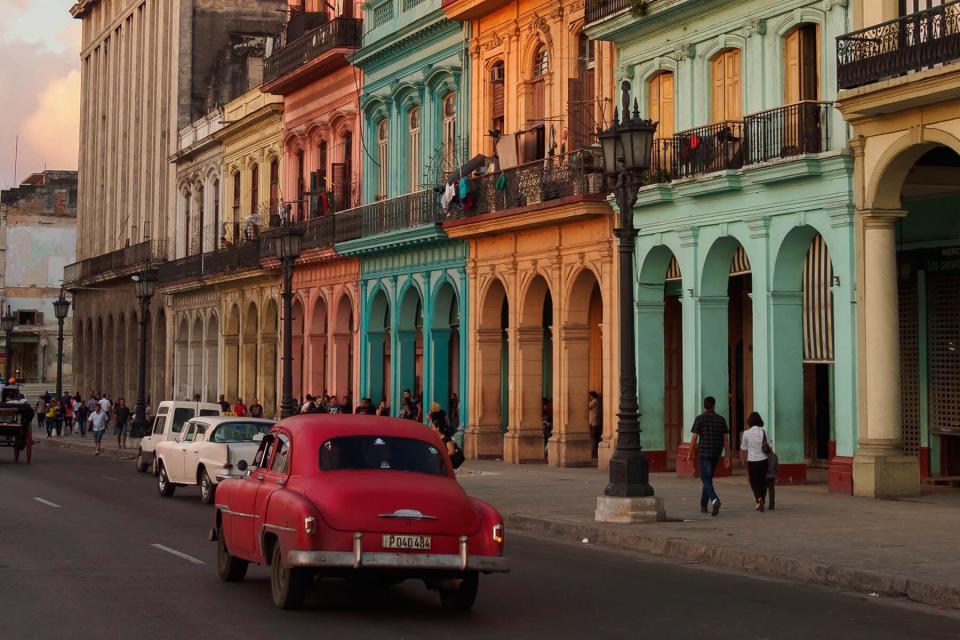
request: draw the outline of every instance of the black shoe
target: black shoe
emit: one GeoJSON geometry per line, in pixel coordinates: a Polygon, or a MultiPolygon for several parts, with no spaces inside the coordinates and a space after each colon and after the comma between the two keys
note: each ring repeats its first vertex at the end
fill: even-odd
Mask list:
{"type": "Polygon", "coordinates": [[[705,514],[708,513],[708,510],[706,506],[701,506],[700,511],[705,514]]]}
{"type": "Polygon", "coordinates": [[[712,503],[712,507],[711,516],[717,516],[720,510],[721,504],[720,499],[714,499],[712,503]]]}
{"type": "Polygon", "coordinates": [[[768,509],[772,511],[773,510],[775,510],[775,506],[772,504],[771,504],[768,509]]]}
{"type": "Polygon", "coordinates": [[[763,512],[765,511],[765,507],[764,502],[761,501],[759,504],[759,512],[763,512]]]}

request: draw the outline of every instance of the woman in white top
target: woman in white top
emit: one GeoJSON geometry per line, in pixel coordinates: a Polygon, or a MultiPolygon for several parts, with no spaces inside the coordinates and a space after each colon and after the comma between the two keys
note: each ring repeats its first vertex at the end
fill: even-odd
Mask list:
{"type": "Polygon", "coordinates": [[[768,458],[764,449],[769,448],[765,431],[763,427],[764,422],[758,413],[754,412],[747,417],[748,429],[743,433],[741,441],[741,459],[746,462],[749,480],[756,502],[755,510],[764,511],[764,504],[766,496],[766,477],[768,469],[768,458]]]}

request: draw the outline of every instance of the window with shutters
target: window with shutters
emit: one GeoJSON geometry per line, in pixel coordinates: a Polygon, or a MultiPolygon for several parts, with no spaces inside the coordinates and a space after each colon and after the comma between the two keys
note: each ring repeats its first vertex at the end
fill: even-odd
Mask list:
{"type": "Polygon", "coordinates": [[[202,184],[197,187],[197,229],[196,233],[191,233],[191,253],[199,253],[203,251],[203,242],[205,217],[205,189],[202,184]]]}
{"type": "Polygon", "coordinates": [[[212,249],[215,250],[219,247],[219,239],[221,236],[220,222],[221,218],[221,203],[220,182],[219,178],[213,182],[213,232],[212,249]]]}
{"type": "Polygon", "coordinates": [[[675,132],[674,86],[674,74],[670,72],[662,72],[651,78],[648,84],[648,118],[659,123],[656,132],[657,138],[670,138],[675,132]]]}
{"type": "MultiPolygon", "coordinates": [[[[490,88],[489,95],[491,96],[490,113],[490,130],[502,133],[505,127],[505,109],[504,105],[505,95],[505,69],[503,61],[498,61],[490,68],[490,88]]],[[[492,141],[492,137],[490,151],[493,152],[492,141]]]]}
{"type": "Polygon", "coordinates": [[[253,214],[258,211],[259,195],[259,165],[253,164],[251,172],[251,183],[250,196],[251,198],[249,214],[253,214]]]}
{"type": "Polygon", "coordinates": [[[739,120],[742,116],[741,54],[740,49],[733,49],[722,52],[712,60],[712,122],[718,122],[733,120],[739,120]]]}
{"type": "Polygon", "coordinates": [[[576,78],[570,78],[568,82],[568,151],[575,151],[593,142],[596,120],[594,112],[595,94],[595,54],[596,44],[585,35],[581,33],[579,39],[578,73],[576,78]]]}
{"type": "Polygon", "coordinates": [[[279,200],[279,160],[275,158],[271,160],[270,169],[270,215],[277,213],[280,205],[279,200]]]}
{"type": "Polygon", "coordinates": [[[340,182],[341,196],[341,201],[345,204],[344,208],[349,208],[355,205],[352,192],[353,186],[352,157],[352,144],[353,136],[352,131],[347,131],[343,133],[342,141],[343,161],[344,173],[345,179],[340,182]]]}
{"type": "Polygon", "coordinates": [[[414,107],[410,110],[408,119],[409,125],[409,188],[411,192],[419,190],[420,143],[421,131],[420,111],[419,107],[414,107]]]}
{"type": "Polygon", "coordinates": [[[443,100],[443,116],[442,125],[443,129],[444,167],[445,172],[450,172],[455,169],[456,157],[456,127],[457,105],[457,95],[453,92],[448,92],[443,100]]]}
{"type": "Polygon", "coordinates": [[[237,170],[233,175],[233,202],[232,204],[234,220],[235,222],[240,218],[241,198],[241,173],[237,170]]]}
{"type": "Polygon", "coordinates": [[[327,180],[328,154],[328,145],[325,140],[321,140],[318,145],[318,161],[317,182],[319,190],[324,191],[329,191],[327,180]]]}
{"type": "Polygon", "coordinates": [[[305,194],[306,190],[305,161],[305,156],[304,152],[301,148],[297,153],[297,191],[298,213],[302,221],[306,216],[306,209],[305,194]]]}
{"type": "Polygon", "coordinates": [[[184,255],[189,255],[190,253],[191,220],[191,211],[192,195],[190,191],[186,190],[184,193],[184,228],[185,232],[184,235],[185,239],[184,244],[184,255]]]}
{"type": "Polygon", "coordinates": [[[377,200],[381,200],[386,198],[388,193],[388,148],[389,136],[387,119],[383,118],[379,123],[377,129],[378,162],[379,166],[378,177],[377,200]]]}
{"type": "Polygon", "coordinates": [[[789,33],[784,40],[785,87],[784,104],[793,104],[807,100],[818,100],[819,91],[817,29],[816,25],[808,24],[800,26],[789,33]]]}

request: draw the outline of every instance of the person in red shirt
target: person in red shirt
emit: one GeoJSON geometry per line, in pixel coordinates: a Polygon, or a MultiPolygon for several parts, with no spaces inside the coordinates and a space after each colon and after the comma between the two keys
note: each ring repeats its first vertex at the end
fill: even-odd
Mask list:
{"type": "Polygon", "coordinates": [[[233,413],[237,416],[243,417],[247,415],[247,407],[243,403],[242,398],[238,398],[237,402],[233,407],[233,413]]]}

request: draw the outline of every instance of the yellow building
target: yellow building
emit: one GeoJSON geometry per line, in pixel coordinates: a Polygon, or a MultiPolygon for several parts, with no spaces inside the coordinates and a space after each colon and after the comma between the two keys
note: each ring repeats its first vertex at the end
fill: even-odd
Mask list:
{"type": "Polygon", "coordinates": [[[612,45],[590,41],[583,33],[583,2],[462,0],[443,3],[448,18],[469,22],[471,66],[471,153],[490,157],[485,175],[470,182],[471,199],[443,225],[450,237],[468,240],[470,415],[465,435],[466,452],[471,457],[502,457],[509,462],[544,460],[559,466],[587,465],[596,457],[602,467],[611,455],[615,418],[617,362],[613,347],[616,332],[614,215],[604,196],[594,154],[590,147],[597,127],[612,119],[614,82],[612,45]],[[588,391],[599,392],[603,436],[598,449],[588,426],[588,391]]]}
{"type": "Polygon", "coordinates": [[[960,3],[925,0],[862,0],[852,3],[854,31],[837,39],[838,106],[853,128],[852,145],[855,160],[854,201],[856,208],[858,389],[859,443],[852,463],[854,494],[881,497],[917,494],[922,476],[960,476],[960,352],[957,348],[960,318],[960,211],[956,185],[960,183],[960,49],[956,26],[960,20],[960,3]]]}

